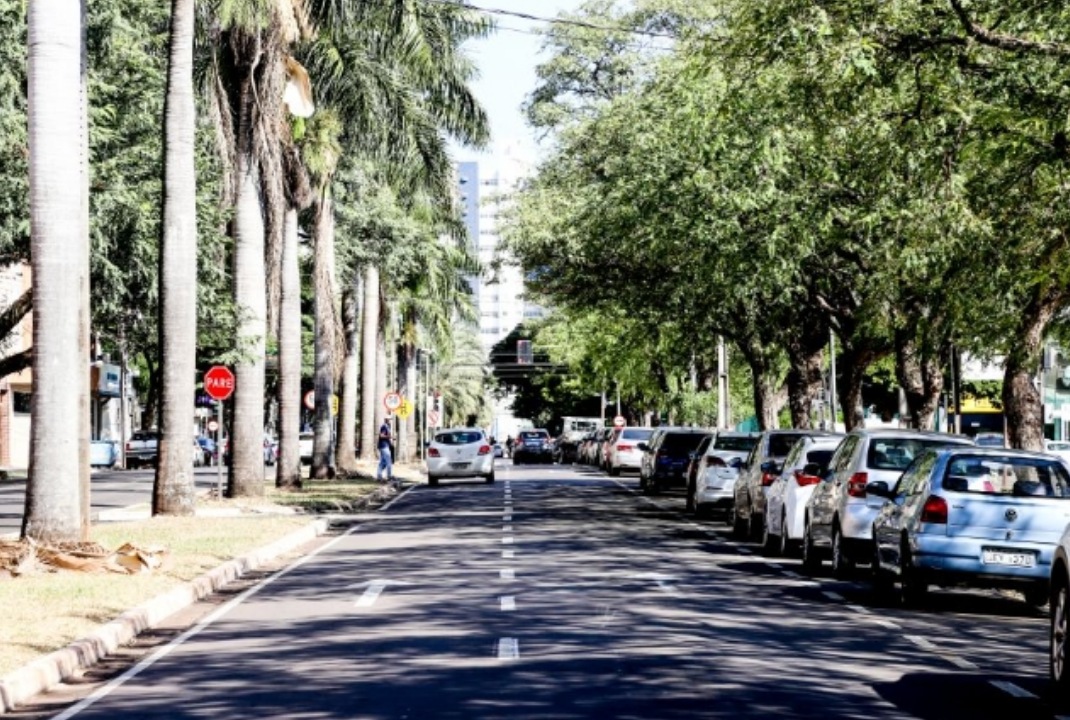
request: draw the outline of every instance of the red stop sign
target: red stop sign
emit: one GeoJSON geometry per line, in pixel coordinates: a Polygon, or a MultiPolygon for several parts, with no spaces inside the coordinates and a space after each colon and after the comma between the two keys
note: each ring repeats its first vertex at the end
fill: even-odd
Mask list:
{"type": "Polygon", "coordinates": [[[233,392],[235,387],[235,377],[231,370],[223,366],[213,366],[204,375],[203,383],[205,392],[213,398],[217,400],[225,400],[229,398],[233,392]]]}

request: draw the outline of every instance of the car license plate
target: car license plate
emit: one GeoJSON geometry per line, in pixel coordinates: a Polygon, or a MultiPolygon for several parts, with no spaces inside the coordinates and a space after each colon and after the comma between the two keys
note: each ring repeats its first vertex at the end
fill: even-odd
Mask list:
{"type": "Polygon", "coordinates": [[[1036,566],[1036,557],[1033,553],[994,549],[982,549],[982,563],[988,564],[1030,568],[1036,566]]]}
{"type": "Polygon", "coordinates": [[[465,469],[469,467],[471,463],[465,462],[455,462],[450,464],[451,467],[455,469],[465,469]]]}

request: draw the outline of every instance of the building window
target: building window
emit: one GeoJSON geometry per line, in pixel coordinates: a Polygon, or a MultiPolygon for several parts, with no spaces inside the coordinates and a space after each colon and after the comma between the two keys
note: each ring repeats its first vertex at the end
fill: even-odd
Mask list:
{"type": "Polygon", "coordinates": [[[14,413],[27,414],[31,413],[31,403],[32,393],[12,391],[12,405],[14,413]]]}

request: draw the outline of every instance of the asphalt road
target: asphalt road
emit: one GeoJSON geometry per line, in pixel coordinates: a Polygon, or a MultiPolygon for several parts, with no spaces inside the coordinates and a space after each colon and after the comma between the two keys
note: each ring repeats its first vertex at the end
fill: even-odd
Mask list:
{"type": "Polygon", "coordinates": [[[60,718],[225,718],[535,720],[734,718],[801,718],[1048,719],[1070,713],[1070,705],[1052,699],[1046,680],[1047,616],[1017,599],[996,593],[937,591],[923,609],[885,608],[873,604],[866,582],[802,577],[796,560],[762,558],[755,547],[731,540],[720,522],[696,523],[683,515],[683,496],[640,497],[631,477],[618,482],[584,469],[503,465],[495,485],[473,482],[418,487],[317,549],[316,553],[236,596],[217,599],[211,615],[167,645],[143,653],[140,663],[91,675],[16,717],[42,717],[95,690],[90,702],[70,706],[60,718]]]}
{"type": "MultiPolygon", "coordinates": [[[[91,477],[91,511],[94,516],[140,504],[151,504],[154,469],[148,468],[135,470],[96,470],[91,477]]],[[[0,482],[0,536],[20,533],[25,503],[26,481],[19,478],[0,482]]],[[[198,490],[206,491],[215,487],[217,469],[213,467],[195,468],[195,484],[198,490]]],[[[226,482],[226,468],[222,482],[226,482]]]]}

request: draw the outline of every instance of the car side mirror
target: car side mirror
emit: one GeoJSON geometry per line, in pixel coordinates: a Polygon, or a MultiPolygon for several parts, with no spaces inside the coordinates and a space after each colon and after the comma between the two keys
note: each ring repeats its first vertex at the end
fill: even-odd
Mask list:
{"type": "Polygon", "coordinates": [[[762,473],[774,474],[778,474],[781,472],[781,468],[779,464],[774,461],[767,461],[761,464],[760,469],[762,473]]]}
{"type": "Polygon", "coordinates": [[[637,448],[641,451],[644,452],[648,452],[650,448],[649,449],[649,445],[645,442],[641,442],[637,444],[637,448]]]}
{"type": "Polygon", "coordinates": [[[886,481],[873,481],[866,486],[866,493],[880,497],[889,498],[893,495],[892,490],[886,481]]]}
{"type": "Polygon", "coordinates": [[[733,458],[728,462],[728,466],[734,468],[739,469],[744,466],[744,460],[740,458],[733,458]]]}

